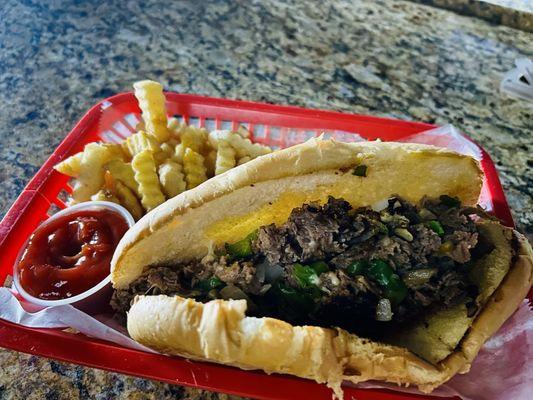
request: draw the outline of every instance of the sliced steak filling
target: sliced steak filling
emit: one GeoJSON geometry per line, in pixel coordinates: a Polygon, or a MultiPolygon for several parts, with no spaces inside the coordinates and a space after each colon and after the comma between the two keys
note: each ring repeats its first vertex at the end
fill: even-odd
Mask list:
{"type": "Polygon", "coordinates": [[[325,205],[306,204],[292,212],[287,222],[280,226],[272,225],[261,227],[240,242],[226,245],[224,254],[208,260],[149,269],[126,289],[115,291],[111,304],[119,315],[124,315],[136,294],[154,295],[158,294],[177,295],[208,301],[215,298],[229,298],[246,299],[249,303],[249,310],[252,315],[276,317],[295,324],[309,324],[323,326],[337,326],[359,334],[369,335],[416,316],[425,310],[436,305],[452,306],[464,302],[473,302],[478,290],[468,279],[470,263],[484,254],[478,245],[478,233],[474,222],[476,209],[462,207],[457,199],[442,195],[440,199],[423,199],[420,205],[416,206],[398,197],[391,198],[384,209],[377,211],[367,208],[353,209],[347,201],[330,197],[325,205]]]}

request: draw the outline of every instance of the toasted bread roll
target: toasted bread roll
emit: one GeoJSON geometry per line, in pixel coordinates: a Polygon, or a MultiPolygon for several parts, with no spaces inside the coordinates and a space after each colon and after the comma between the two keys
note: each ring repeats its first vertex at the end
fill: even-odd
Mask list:
{"type": "MultiPolygon", "coordinates": [[[[329,384],[338,397],[342,397],[341,382],[347,380],[355,383],[373,379],[415,386],[428,393],[457,373],[466,373],[483,344],[515,310],[531,287],[533,266],[531,246],[522,235],[495,222],[485,221],[477,228],[493,248],[472,269],[471,279],[478,287],[481,310],[471,316],[462,305],[455,309],[431,311],[420,320],[389,336],[385,345],[341,330],[310,326],[294,326],[278,319],[246,317],[246,302],[242,300],[218,300],[202,303],[176,296],[137,296],[128,314],[128,331],[134,339],[163,353],[213,361],[246,369],[261,369],[269,373],[287,373],[329,384]]],[[[345,199],[353,208],[376,204],[396,194],[415,204],[425,196],[436,197],[444,194],[459,198],[464,205],[476,205],[483,176],[475,159],[443,149],[415,144],[381,143],[339,143],[332,141],[312,140],[303,144],[254,159],[164,203],[141,219],[123,238],[114,255],[112,263],[112,280],[115,288],[125,288],[150,267],[204,258],[214,247],[237,241],[261,226],[285,223],[293,209],[311,202],[326,203],[328,196],[345,199]]]]}

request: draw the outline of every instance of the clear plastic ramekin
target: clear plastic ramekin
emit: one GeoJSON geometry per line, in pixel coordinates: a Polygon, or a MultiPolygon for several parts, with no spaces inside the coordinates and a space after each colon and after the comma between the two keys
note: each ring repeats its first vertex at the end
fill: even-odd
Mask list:
{"type": "MultiPolygon", "coordinates": [[[[26,292],[22,286],[19,279],[19,270],[18,265],[20,260],[26,249],[29,239],[19,252],[17,259],[13,267],[13,283],[15,288],[24,299],[37,306],[46,307],[56,306],[69,304],[89,314],[95,314],[100,312],[107,307],[112,293],[111,276],[109,275],[96,285],[85,291],[77,295],[68,298],[55,300],[46,300],[35,297],[26,292]]],[[[124,217],[129,227],[133,226],[135,222],[131,214],[123,207],[114,203],[105,201],[89,201],[74,205],[60,211],[53,215],[40,225],[37,229],[41,229],[45,227],[56,219],[83,210],[96,210],[104,208],[117,212],[124,217]]]]}

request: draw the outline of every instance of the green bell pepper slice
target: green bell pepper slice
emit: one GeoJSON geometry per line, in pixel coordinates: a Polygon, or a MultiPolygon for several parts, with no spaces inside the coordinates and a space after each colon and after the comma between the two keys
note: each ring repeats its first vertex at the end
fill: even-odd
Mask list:
{"type": "Polygon", "coordinates": [[[435,220],[432,220],[427,222],[428,227],[436,233],[437,233],[438,236],[443,236],[444,234],[445,233],[443,228],[439,221],[435,220]]]}
{"type": "Polygon", "coordinates": [[[307,288],[315,286],[319,283],[319,279],[317,273],[312,267],[300,264],[294,264],[293,269],[293,275],[296,280],[302,288],[307,288]]]}
{"type": "Polygon", "coordinates": [[[379,260],[372,260],[367,271],[367,276],[377,282],[383,290],[384,297],[389,299],[394,304],[399,304],[407,295],[408,291],[406,286],[400,277],[394,273],[394,271],[385,261],[379,260]]]}
{"type": "Polygon", "coordinates": [[[214,276],[213,277],[206,279],[200,281],[195,284],[194,289],[196,289],[200,290],[204,292],[208,292],[214,289],[221,288],[219,287],[224,286],[224,282],[219,279],[218,277],[214,276]]]}
{"type": "Polygon", "coordinates": [[[329,268],[326,262],[322,261],[319,261],[311,263],[308,265],[314,270],[317,275],[319,275],[321,274],[329,271],[329,268]]]}
{"type": "Polygon", "coordinates": [[[256,230],[248,235],[243,239],[232,244],[226,243],[225,248],[228,255],[235,259],[243,259],[248,257],[252,255],[252,243],[257,239],[258,235],[258,231],[256,230]]]}

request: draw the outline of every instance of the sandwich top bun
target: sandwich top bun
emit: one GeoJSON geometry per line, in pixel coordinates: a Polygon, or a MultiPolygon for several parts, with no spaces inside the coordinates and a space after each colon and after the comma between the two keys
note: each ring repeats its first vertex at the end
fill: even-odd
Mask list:
{"type": "Polygon", "coordinates": [[[213,247],[224,243],[238,241],[260,226],[285,222],[294,208],[313,201],[325,202],[330,195],[347,201],[354,207],[373,205],[395,194],[411,202],[418,202],[423,196],[436,197],[443,194],[457,197],[466,205],[476,205],[482,184],[482,174],[478,164],[473,158],[429,145],[375,142],[345,143],[328,140],[312,139],[302,144],[260,157],[216,177],[167,201],[146,215],[123,237],[114,254],[111,265],[111,279],[115,288],[125,288],[150,266],[204,257],[213,247]],[[366,166],[366,176],[354,176],[354,168],[360,165],[366,166]]]}

